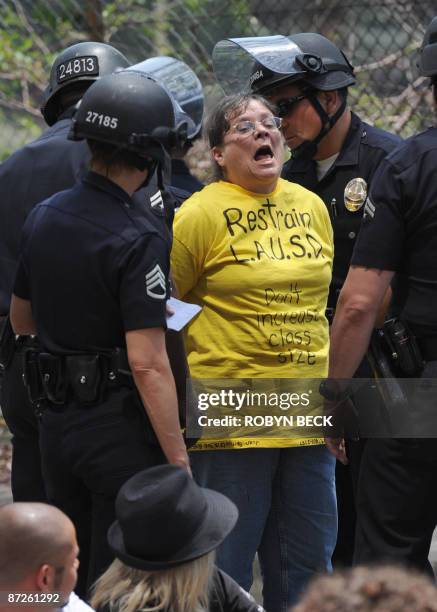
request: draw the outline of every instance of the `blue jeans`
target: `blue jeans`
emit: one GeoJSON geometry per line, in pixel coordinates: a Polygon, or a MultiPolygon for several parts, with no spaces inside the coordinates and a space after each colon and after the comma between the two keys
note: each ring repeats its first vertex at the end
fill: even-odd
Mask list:
{"type": "Polygon", "coordinates": [[[263,590],[264,606],[268,612],[286,612],[289,606],[295,603],[311,577],[317,572],[328,572],[332,570],[331,557],[335,546],[337,533],[337,519],[335,485],[335,459],[323,445],[291,448],[274,448],[192,452],[191,461],[194,475],[198,483],[227,495],[238,507],[240,515],[236,526],[218,550],[217,561],[218,566],[232,576],[244,589],[249,590],[252,584],[252,564],[257,551],[263,577],[263,590]]]}

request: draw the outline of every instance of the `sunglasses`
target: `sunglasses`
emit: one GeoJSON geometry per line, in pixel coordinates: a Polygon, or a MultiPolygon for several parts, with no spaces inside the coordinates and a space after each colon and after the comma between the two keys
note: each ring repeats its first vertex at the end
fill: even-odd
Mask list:
{"type": "Polygon", "coordinates": [[[296,96],[279,100],[275,103],[278,110],[279,117],[283,117],[290,113],[301,100],[309,98],[306,94],[301,94],[296,96]]]}

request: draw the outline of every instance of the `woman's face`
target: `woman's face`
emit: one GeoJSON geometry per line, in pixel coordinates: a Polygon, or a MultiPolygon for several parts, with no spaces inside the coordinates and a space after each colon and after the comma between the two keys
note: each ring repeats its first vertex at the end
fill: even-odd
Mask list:
{"type": "Polygon", "coordinates": [[[274,190],[282,169],[284,158],[284,146],[283,139],[280,129],[275,126],[271,119],[273,115],[270,110],[259,101],[251,100],[245,109],[237,112],[229,118],[230,128],[224,135],[223,144],[212,149],[213,156],[218,165],[223,169],[225,179],[230,182],[239,185],[249,191],[257,193],[269,193],[274,190]],[[256,125],[254,130],[244,131],[247,120],[256,125]],[[267,120],[264,126],[263,120],[267,120]]]}

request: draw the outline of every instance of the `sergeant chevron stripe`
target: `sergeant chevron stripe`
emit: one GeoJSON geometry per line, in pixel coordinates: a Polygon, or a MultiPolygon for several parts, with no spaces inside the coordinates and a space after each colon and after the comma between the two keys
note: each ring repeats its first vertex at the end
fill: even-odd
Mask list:
{"type": "Polygon", "coordinates": [[[153,298],[162,300],[166,298],[166,278],[158,263],[146,274],[146,291],[148,296],[153,298]],[[160,289],[162,291],[156,291],[160,289]]]}
{"type": "Polygon", "coordinates": [[[375,214],[375,206],[371,200],[370,201],[370,197],[367,197],[367,198],[364,209],[364,216],[367,216],[373,219],[373,218],[375,214]]]}
{"type": "Polygon", "coordinates": [[[154,195],[150,196],[150,204],[152,208],[158,208],[163,209],[164,207],[163,199],[160,191],[158,190],[154,195]]]}

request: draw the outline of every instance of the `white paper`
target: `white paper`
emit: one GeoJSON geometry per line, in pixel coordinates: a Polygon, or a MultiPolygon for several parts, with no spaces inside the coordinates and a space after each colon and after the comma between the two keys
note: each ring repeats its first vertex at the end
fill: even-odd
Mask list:
{"type": "Polygon", "coordinates": [[[198,305],[184,302],[173,297],[172,297],[167,301],[167,305],[175,312],[172,314],[167,313],[166,317],[167,327],[169,330],[180,331],[201,311],[202,307],[198,305]]]}

